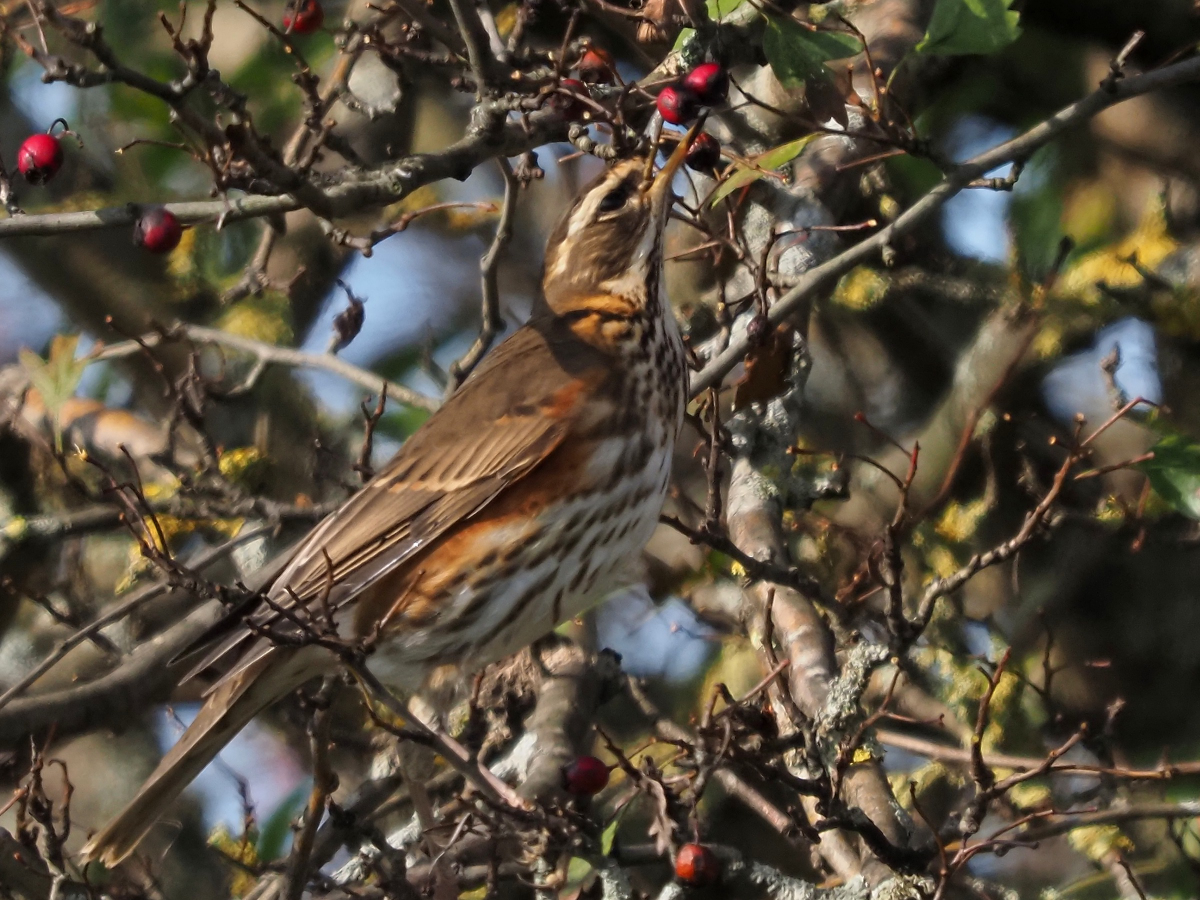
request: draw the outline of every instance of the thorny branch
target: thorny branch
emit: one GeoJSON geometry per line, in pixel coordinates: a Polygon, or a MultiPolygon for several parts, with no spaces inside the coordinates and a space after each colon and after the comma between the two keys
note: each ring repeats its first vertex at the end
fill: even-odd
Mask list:
{"type": "MultiPolygon", "coordinates": [[[[785,322],[816,295],[828,289],[850,270],[882,254],[886,262],[900,238],[909,234],[942,208],[949,200],[986,173],[1007,163],[1026,160],[1037,150],[1074,128],[1078,127],[1112,106],[1134,97],[1200,79],[1200,59],[1192,58],[1139,75],[1129,76],[1114,85],[1102,85],[1087,97],[1070,105],[1019,136],[996,146],[959,165],[937,185],[883,229],[829,260],[810,269],[769,308],[768,317],[772,324],[785,322]]],[[[743,359],[751,348],[750,339],[743,334],[731,339],[727,346],[707,362],[703,370],[690,380],[692,395],[698,396],[711,387],[719,385],[727,373],[743,359]]]]}
{"type": "MultiPolygon", "coordinates": [[[[727,890],[763,888],[773,897],[867,897],[872,885],[891,888],[897,896],[929,896],[928,885],[915,876],[935,857],[941,864],[934,896],[942,896],[971,859],[1081,827],[1197,815],[1194,803],[1145,803],[1108,809],[1014,813],[1006,795],[1029,780],[1070,772],[1137,780],[1165,780],[1190,771],[1194,763],[1149,770],[1067,764],[1061,758],[1085,738],[1082,729],[1039,758],[985,752],[983,742],[1009,656],[990,669],[967,751],[877,732],[893,693],[869,716],[861,708],[871,670],[892,658],[898,666],[929,630],[936,605],[984,569],[1010,560],[1051,526],[1067,485],[1116,467],[1077,472],[1092,438],[1068,446],[1067,459],[1015,535],[926,586],[910,604],[896,528],[881,554],[890,641],[886,647],[852,634],[843,610],[791,561],[782,515],[844,488],[795,500],[770,453],[794,442],[801,364],[755,412],[780,400],[784,419],[737,410],[734,423],[720,422],[716,391],[730,369],[760,348],[754,335],[728,333],[730,307],[725,307],[722,346],[693,382],[694,394],[712,390],[703,524],[695,529],[676,516],[667,521],[692,540],[730,556],[745,575],[746,627],[763,662],[764,679],[740,700],[719,686],[699,723],[687,729],[663,714],[633,682],[628,690],[671,756],[629,751],[604,736],[623,779],[616,811],[635,801],[651,811],[656,845],[600,850],[589,800],[561,801],[561,759],[586,750],[604,681],[589,664],[547,677],[523,735],[456,733],[422,723],[364,665],[371,648],[341,640],[330,619],[301,637],[332,649],[389,716],[373,713],[384,731],[435,750],[454,770],[398,795],[395,772],[374,778],[343,806],[334,801],[329,681],[318,694],[310,729],[315,784],[286,866],[261,874],[261,886],[285,871],[282,896],[295,900],[306,890],[357,892],[355,877],[330,878],[319,870],[343,844],[359,851],[357,873],[399,896],[443,893],[521,879],[549,898],[564,884],[571,858],[589,863],[605,899],[633,897],[621,865],[662,865],[682,840],[704,840],[700,801],[714,782],[789,842],[812,841],[842,885],[825,891],[713,842],[727,890]],[[922,845],[883,777],[875,739],[965,765],[972,783],[951,847],[945,829],[929,825],[936,846],[922,845]],[[389,803],[414,812],[402,834],[383,835],[376,823],[389,803]],[[988,813],[1010,818],[998,833],[973,841],[988,813]],[[499,854],[515,837],[537,844],[530,858],[499,854]],[[431,857],[410,869],[404,856],[423,844],[431,857]],[[732,484],[723,503],[721,474],[732,461],[732,484]],[[994,768],[1016,758],[1021,771],[1003,777],[994,768]]],[[[461,142],[441,151],[365,168],[326,119],[334,100],[344,98],[350,68],[377,31],[353,30],[332,80],[322,85],[288,34],[252,14],[294,57],[306,115],[281,156],[259,135],[242,99],[208,69],[212,3],[197,43],[163,20],[188,74],[178,82],[162,83],[119,63],[98,29],[83,27],[43,2],[34,11],[101,64],[90,70],[22,40],[22,47],[51,77],[81,86],[118,81],[163,100],[190,134],[219,189],[245,191],[246,197],[170,206],[186,223],[229,221],[305,208],[327,219],[392,202],[441,177],[461,178],[487,159],[497,158],[506,182],[504,203],[492,244],[481,261],[481,328],[475,344],[451,371],[453,387],[466,378],[503,328],[497,285],[499,259],[511,239],[518,185],[526,181],[506,161],[565,134],[597,156],[617,151],[597,143],[544,100],[573,95],[558,82],[569,56],[580,49],[566,33],[557,57],[519,45],[531,4],[522,4],[514,34],[504,48],[490,11],[465,0],[450,3],[457,31],[420,4],[389,6],[382,16],[403,18],[415,45],[430,34],[445,50],[398,46],[379,51],[393,64],[407,53],[461,70],[460,83],[477,94],[472,126],[461,142]],[[206,90],[230,118],[224,131],[198,117],[185,99],[206,90]],[[333,177],[312,177],[323,148],[339,153],[350,165],[333,177]],[[525,94],[505,94],[509,77],[525,94]]],[[[127,598],[59,644],[40,666],[0,696],[0,734],[60,727],[65,734],[104,718],[112,692],[146,678],[131,710],[169,693],[169,676],[149,677],[214,619],[222,588],[199,577],[208,555],[184,564],[175,559],[158,517],[172,508],[148,501],[135,464],[132,482],[107,481],[143,551],[165,571],[168,580],[127,598]],[[18,696],[81,642],[160,595],[181,588],[214,601],[136,651],[123,667],[91,683],[43,698],[18,696]]],[[[898,243],[963,188],[1011,189],[1031,152],[1119,101],[1200,77],[1195,58],[1135,77],[1123,72],[1136,39],[1121,52],[1099,91],[1018,137],[950,170],[944,181],[882,231],[807,271],[780,297],[769,270],[774,239],[756,255],[744,251],[732,211],[726,233],[711,232],[704,251],[734,250],[753,275],[754,291],[731,305],[766,312],[768,325],[790,319],[834,280],[881,251],[888,262],[898,243]],[[981,179],[1004,161],[1015,165],[1008,179],[981,179]]],[[[380,405],[369,419],[360,464],[368,469],[372,434],[386,395],[428,410],[437,402],[335,358],[282,348],[194,325],[182,325],[102,350],[95,358],[117,359],[178,339],[248,354],[254,363],[235,391],[249,391],[269,364],[323,368],[380,394],[380,405]]],[[[5,852],[2,873],[18,862],[12,882],[49,900],[65,888],[63,849],[70,830],[70,780],[57,817],[39,779],[47,763],[39,751],[18,794],[23,832],[43,829],[42,853],[5,852]]],[[[0,223],[0,236],[46,234],[131,223],[132,209],[15,217],[0,223]]],[[[74,536],[115,522],[89,509],[27,520],[36,536],[74,536]]],[[[235,297],[260,288],[277,232],[268,226],[235,297]]],[[[247,509],[277,522],[301,509],[251,498],[247,509]]],[[[368,249],[396,227],[355,239],[329,223],[326,231],[342,244],[368,249]]],[[[914,447],[896,516],[903,518],[918,459],[914,447]]],[[[203,416],[179,391],[180,414],[199,428],[203,416]]],[[[868,55],[877,115],[885,93],[868,55]]],[[[7,176],[0,170],[0,199],[15,206],[7,176]]],[[[805,331],[799,329],[795,357],[806,365],[805,331]]],[[[609,110],[589,93],[585,106],[598,115],[609,110]]],[[[677,897],[683,889],[671,882],[659,896],[677,897]]],[[[749,30],[739,18],[726,36],[749,30]]],[[[674,53],[659,70],[682,65],[674,53]]],[[[610,126],[624,124],[619,103],[610,126]]]]}

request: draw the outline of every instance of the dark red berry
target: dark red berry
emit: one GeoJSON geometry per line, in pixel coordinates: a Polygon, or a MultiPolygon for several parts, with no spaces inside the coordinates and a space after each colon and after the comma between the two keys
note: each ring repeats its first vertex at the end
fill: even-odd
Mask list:
{"type": "Polygon", "coordinates": [[[700,110],[700,102],[695,93],[688,88],[681,86],[666,86],[659,94],[657,100],[657,108],[663,119],[671,124],[682,125],[687,124],[697,116],[700,110]]]}
{"type": "Polygon", "coordinates": [[[45,183],[57,173],[63,162],[63,152],[59,140],[53,135],[42,133],[29,136],[18,149],[17,164],[20,172],[28,182],[39,185],[45,183]]]}
{"type": "Polygon", "coordinates": [[[297,0],[293,3],[289,3],[283,15],[282,22],[285,32],[302,35],[312,34],[320,28],[324,19],[324,10],[319,0],[297,0]]]}
{"type": "Polygon", "coordinates": [[[711,135],[705,132],[701,132],[696,136],[687,152],[686,159],[686,164],[691,168],[698,171],[709,173],[715,168],[721,157],[721,148],[719,142],[711,135]]]}
{"type": "Polygon", "coordinates": [[[705,105],[713,106],[723,102],[728,91],[729,82],[727,73],[722,66],[716,63],[703,63],[690,71],[684,78],[682,83],[699,97],[700,101],[705,105]]]}
{"type": "Polygon", "coordinates": [[[719,860],[711,850],[699,844],[689,843],[683,845],[678,852],[675,863],[675,872],[678,879],[687,885],[699,887],[713,884],[719,879],[721,869],[719,860]]]}
{"type": "Polygon", "coordinates": [[[609,782],[609,768],[600,760],[592,756],[580,756],[562,768],[564,787],[569,793],[580,796],[591,796],[602,790],[609,782]]]}
{"type": "Polygon", "coordinates": [[[590,109],[589,105],[583,101],[583,97],[589,96],[586,85],[582,81],[571,78],[564,78],[559,83],[560,90],[555,92],[551,97],[550,102],[552,106],[562,112],[567,119],[579,119],[590,109]]]}
{"type": "Polygon", "coordinates": [[[581,59],[577,67],[580,78],[583,82],[593,84],[611,84],[614,80],[615,66],[612,56],[606,51],[600,48],[592,47],[587,50],[581,59]]]}
{"type": "Polygon", "coordinates": [[[754,316],[747,325],[747,337],[752,345],[758,346],[764,343],[769,332],[770,325],[769,319],[761,313],[754,316]]]}
{"type": "Polygon", "coordinates": [[[165,253],[171,251],[179,244],[182,234],[182,227],[175,215],[164,207],[155,206],[144,208],[134,227],[134,240],[135,244],[152,253],[165,253]]]}

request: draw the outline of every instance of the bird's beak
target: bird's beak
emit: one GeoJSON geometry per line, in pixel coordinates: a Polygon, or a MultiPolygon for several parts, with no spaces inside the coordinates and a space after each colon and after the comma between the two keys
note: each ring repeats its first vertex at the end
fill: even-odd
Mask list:
{"type": "Polygon", "coordinates": [[[672,198],[672,184],[674,176],[684,163],[690,146],[703,125],[703,119],[696,122],[679,142],[667,161],[654,178],[650,190],[653,207],[661,216],[669,206],[672,198]]]}

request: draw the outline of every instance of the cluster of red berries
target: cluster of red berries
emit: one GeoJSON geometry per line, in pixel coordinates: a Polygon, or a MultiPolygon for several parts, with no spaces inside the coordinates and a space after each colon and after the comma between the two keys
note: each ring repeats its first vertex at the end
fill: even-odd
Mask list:
{"type": "MultiPolygon", "coordinates": [[[[34,134],[27,137],[18,150],[17,157],[18,170],[28,183],[36,185],[44,185],[61,169],[64,159],[61,141],[62,135],[71,134],[64,120],[56,120],[51,129],[61,121],[65,130],[57,136],[50,132],[34,134]]],[[[165,253],[171,251],[179,244],[182,234],[182,227],[175,215],[165,207],[156,205],[138,208],[137,218],[134,225],[134,244],[152,253],[165,253]]]]}
{"type": "Polygon", "coordinates": [[[657,100],[657,108],[663,119],[671,124],[684,125],[696,118],[702,107],[718,105],[725,100],[729,84],[728,74],[719,63],[704,63],[692,69],[679,83],[662,88],[657,100]]]}
{"type": "MultiPolygon", "coordinates": [[[[688,124],[699,115],[702,107],[718,105],[724,101],[728,91],[729,83],[728,75],[719,63],[704,63],[692,69],[679,83],[663,88],[657,99],[657,108],[664,121],[678,125],[688,124]]],[[[720,143],[711,135],[703,132],[696,135],[687,153],[686,164],[694,170],[709,173],[717,166],[721,155],[720,143]]]]}
{"type": "Polygon", "coordinates": [[[609,52],[597,47],[589,47],[576,66],[579,78],[562,78],[558,84],[559,91],[554,94],[550,101],[553,107],[561,111],[565,117],[572,119],[580,118],[589,108],[584,99],[589,96],[588,85],[601,84],[612,84],[616,77],[615,63],[609,52]]]}
{"type": "MultiPolygon", "coordinates": [[[[657,99],[657,107],[663,119],[671,124],[684,125],[696,118],[702,107],[718,105],[725,100],[729,84],[728,74],[719,63],[705,63],[694,67],[680,82],[663,88],[657,99]]],[[[579,78],[562,78],[549,102],[568,119],[581,118],[588,109],[589,85],[612,84],[616,79],[616,67],[612,55],[600,47],[589,46],[575,66],[579,78]]],[[[695,137],[686,157],[687,165],[697,171],[711,173],[720,161],[721,149],[718,141],[706,132],[695,137]]]]}

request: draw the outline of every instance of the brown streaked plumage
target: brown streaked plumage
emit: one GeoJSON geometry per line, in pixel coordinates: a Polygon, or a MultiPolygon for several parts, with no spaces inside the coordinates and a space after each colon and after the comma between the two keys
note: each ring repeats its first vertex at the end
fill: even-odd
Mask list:
{"type": "Polygon", "coordinates": [[[625,579],[624,568],[650,538],[667,491],[670,459],[687,397],[683,346],[669,306],[660,294],[662,232],[671,199],[670,183],[689,142],[684,140],[655,180],[647,183],[643,159],[619,163],[586,188],[558,225],[548,244],[542,295],[529,322],[491,353],[467,382],[404,445],[381,473],[308,536],[268,591],[267,601],[246,612],[238,627],[209,645],[196,671],[225,658],[236,662],[212,690],[199,714],[129,805],[84,847],[83,857],[115,865],[133,850],[173,799],[255,714],[311,678],[336,668],[337,656],[318,646],[297,644],[297,620],[331,611],[343,636],[379,638],[367,664],[384,682],[412,692],[434,671],[450,664],[472,670],[516,651],[599,600],[625,579]]]}

